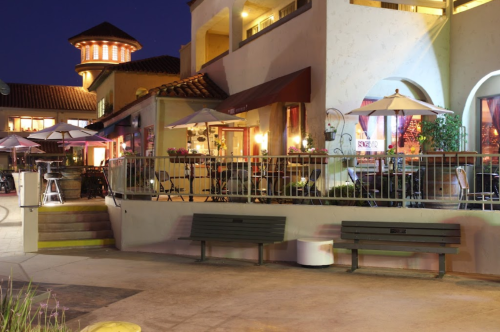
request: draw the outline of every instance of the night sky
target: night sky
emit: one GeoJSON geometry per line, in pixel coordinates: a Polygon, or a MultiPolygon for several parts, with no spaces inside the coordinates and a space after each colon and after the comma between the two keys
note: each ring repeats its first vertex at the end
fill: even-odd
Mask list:
{"type": "Polygon", "coordinates": [[[168,55],[179,57],[179,48],[190,41],[190,25],[191,19],[189,7],[186,0],[133,1],[129,0],[91,0],[87,1],[65,0],[44,1],[38,0],[2,0],[0,7],[0,80],[10,83],[21,83],[82,86],[82,79],[73,69],[80,61],[80,51],[68,42],[68,38],[106,21],[126,32],[140,42],[144,48],[132,54],[132,61],[160,55],[168,55]]]}

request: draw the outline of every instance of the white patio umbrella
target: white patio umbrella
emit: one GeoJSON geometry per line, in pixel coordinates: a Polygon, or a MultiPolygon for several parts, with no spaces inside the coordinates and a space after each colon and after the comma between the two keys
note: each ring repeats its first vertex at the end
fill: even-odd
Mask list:
{"type": "Polygon", "coordinates": [[[246,119],[238,117],[207,108],[204,108],[164,127],[169,129],[195,127],[199,125],[205,125],[207,129],[206,133],[209,153],[210,154],[209,126],[211,125],[232,123],[242,121],[246,121],[246,119]]]}
{"type": "MultiPolygon", "coordinates": [[[[66,138],[80,138],[94,135],[98,132],[84,128],[61,122],[55,125],[33,133],[28,136],[28,138],[46,139],[53,140],[58,139],[64,142],[66,138]]],[[[64,154],[64,148],[63,151],[64,154]]]]}
{"type": "MultiPolygon", "coordinates": [[[[351,111],[345,115],[384,116],[396,116],[396,130],[398,127],[398,116],[423,115],[454,114],[453,112],[426,102],[420,101],[404,95],[399,94],[399,90],[396,88],[396,93],[379,100],[372,103],[351,111]]],[[[396,132],[396,150],[398,145],[398,136],[396,132]]]]}
{"type": "Polygon", "coordinates": [[[17,160],[16,149],[21,148],[27,148],[31,147],[40,146],[40,144],[36,143],[17,135],[13,134],[6,137],[0,140],[0,149],[4,149],[12,152],[13,162],[13,166],[16,171],[17,169],[17,160]]]}

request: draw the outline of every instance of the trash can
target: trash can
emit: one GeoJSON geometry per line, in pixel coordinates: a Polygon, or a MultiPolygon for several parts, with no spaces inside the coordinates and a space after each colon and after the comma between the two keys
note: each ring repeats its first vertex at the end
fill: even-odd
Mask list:
{"type": "Polygon", "coordinates": [[[334,263],[333,255],[333,240],[322,238],[303,238],[297,240],[297,263],[304,266],[328,266],[334,263]]]}

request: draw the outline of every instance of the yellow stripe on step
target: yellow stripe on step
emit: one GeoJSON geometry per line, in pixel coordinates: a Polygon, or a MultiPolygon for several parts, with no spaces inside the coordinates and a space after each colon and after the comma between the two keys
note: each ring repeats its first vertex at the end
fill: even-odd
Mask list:
{"type": "Polygon", "coordinates": [[[38,241],[38,249],[56,248],[75,247],[98,246],[106,246],[115,244],[115,239],[88,239],[84,240],[77,240],[55,241],[38,241]]]}
{"type": "Polygon", "coordinates": [[[39,212],[94,212],[107,212],[107,206],[105,205],[59,205],[55,206],[43,206],[39,208],[39,212]]]}

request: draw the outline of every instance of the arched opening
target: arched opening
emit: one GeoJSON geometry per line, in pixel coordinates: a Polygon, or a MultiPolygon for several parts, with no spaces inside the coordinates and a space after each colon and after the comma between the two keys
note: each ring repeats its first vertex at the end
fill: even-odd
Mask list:
{"type": "MultiPolygon", "coordinates": [[[[417,153],[420,149],[420,143],[418,139],[420,131],[420,124],[423,118],[418,114],[413,116],[399,116],[396,122],[396,116],[360,116],[358,122],[355,127],[355,138],[358,140],[375,140],[381,143],[367,149],[356,149],[358,154],[385,154],[388,145],[393,145],[398,153],[413,154],[417,153]],[[398,144],[396,148],[396,136],[398,144]]],[[[399,93],[413,98],[418,100],[433,103],[428,94],[419,84],[407,79],[393,77],[395,78],[387,78],[378,82],[372,88],[365,96],[360,106],[367,105],[394,93],[397,88],[399,93]]]]}
{"type": "MultiPolygon", "coordinates": [[[[463,113],[463,123],[467,128],[468,134],[468,146],[467,150],[476,151],[485,154],[498,154],[500,141],[499,137],[500,129],[500,70],[492,72],[485,76],[473,87],[466,101],[463,113]]],[[[485,162],[489,162],[489,158],[485,158],[485,162]]]]}
{"type": "Polygon", "coordinates": [[[196,70],[201,69],[203,65],[213,60],[229,51],[229,38],[230,24],[229,9],[226,7],[210,19],[209,21],[199,28],[196,34],[196,70]]]}

